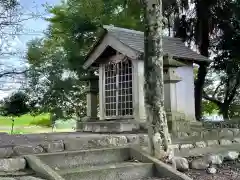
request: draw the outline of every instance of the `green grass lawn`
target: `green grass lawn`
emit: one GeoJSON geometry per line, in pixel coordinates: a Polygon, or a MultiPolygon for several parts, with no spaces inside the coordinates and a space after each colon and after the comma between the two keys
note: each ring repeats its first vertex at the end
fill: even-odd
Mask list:
{"type": "MultiPolygon", "coordinates": [[[[47,113],[36,116],[33,116],[29,114],[24,115],[20,117],[15,117],[14,120],[15,120],[14,125],[14,129],[13,134],[21,134],[40,133],[47,133],[52,132],[52,128],[48,126],[45,125],[50,123],[51,126],[49,114],[45,114],[47,113]]],[[[11,117],[0,116],[0,132],[12,133],[11,132],[12,121],[11,117]]],[[[66,129],[64,127],[62,128],[54,129],[54,132],[69,132],[74,130],[70,128],[66,129]]]]}
{"type": "MultiPolygon", "coordinates": [[[[36,116],[35,117],[29,114],[24,115],[19,117],[16,117],[14,118],[15,122],[15,126],[28,126],[32,124],[30,123],[36,122],[42,119],[49,119],[49,114],[43,114],[36,116]]],[[[10,126],[12,125],[12,121],[11,117],[0,116],[0,126],[10,126]]]]}

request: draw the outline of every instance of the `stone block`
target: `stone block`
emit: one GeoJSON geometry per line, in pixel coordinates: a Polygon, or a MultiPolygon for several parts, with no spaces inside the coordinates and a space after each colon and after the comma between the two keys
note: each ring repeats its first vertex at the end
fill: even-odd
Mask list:
{"type": "Polygon", "coordinates": [[[14,147],[13,150],[16,155],[23,155],[32,154],[36,154],[43,153],[44,151],[43,147],[42,147],[38,145],[18,145],[14,147]]]}
{"type": "Polygon", "coordinates": [[[172,144],[168,146],[172,149],[179,149],[180,148],[179,144],[172,144]]]}
{"type": "Polygon", "coordinates": [[[204,170],[209,167],[209,163],[203,158],[198,158],[200,159],[196,159],[191,162],[191,168],[194,169],[200,170],[204,170]]]}
{"type": "Polygon", "coordinates": [[[203,131],[201,134],[203,135],[201,135],[204,139],[208,140],[206,139],[218,139],[219,135],[219,134],[218,130],[211,130],[207,131],[203,131]]]}
{"type": "Polygon", "coordinates": [[[227,129],[223,129],[219,132],[219,136],[220,138],[224,138],[227,137],[225,138],[233,137],[233,132],[231,130],[227,129]]]}
{"type": "Polygon", "coordinates": [[[232,143],[232,141],[227,139],[220,139],[219,142],[220,145],[231,145],[232,143]]]}
{"type": "Polygon", "coordinates": [[[144,145],[148,146],[148,143],[149,139],[148,135],[139,135],[139,137],[140,145],[144,146],[144,145]]]}
{"type": "Polygon", "coordinates": [[[175,166],[177,170],[181,171],[185,171],[189,170],[189,164],[187,159],[182,157],[173,157],[172,162],[173,166],[175,166]]]}
{"type": "Polygon", "coordinates": [[[195,143],[195,147],[199,148],[203,148],[206,147],[206,143],[204,141],[200,141],[195,143]]]}
{"type": "Polygon", "coordinates": [[[127,135],[126,138],[127,138],[127,142],[130,144],[139,144],[140,142],[140,137],[137,135],[127,135]]]}
{"type": "Polygon", "coordinates": [[[178,138],[182,138],[189,137],[188,133],[184,132],[176,132],[178,133],[174,133],[176,134],[178,138]]]}
{"type": "Polygon", "coordinates": [[[124,137],[123,135],[121,136],[107,136],[106,139],[109,144],[115,146],[123,146],[127,145],[128,141],[127,143],[127,139],[125,135],[124,137]]]}
{"type": "Polygon", "coordinates": [[[196,136],[200,136],[200,132],[193,131],[195,132],[190,132],[190,135],[188,135],[192,137],[196,136]]]}
{"type": "Polygon", "coordinates": [[[217,169],[214,167],[211,167],[207,168],[206,172],[209,174],[216,174],[217,173],[217,169]]]}
{"type": "Polygon", "coordinates": [[[229,151],[224,153],[221,155],[225,158],[223,159],[226,160],[232,161],[237,160],[239,156],[239,152],[235,151],[229,151]]]}
{"type": "Polygon", "coordinates": [[[10,158],[8,159],[0,159],[0,171],[8,172],[12,172],[22,170],[26,168],[26,160],[23,158],[10,158]]]}
{"type": "Polygon", "coordinates": [[[94,122],[79,122],[79,127],[82,127],[82,129],[81,131],[86,132],[90,132],[107,133],[111,133],[118,132],[116,133],[125,132],[132,132],[138,130],[140,128],[138,124],[132,121],[98,121],[94,122]]]}
{"type": "Polygon", "coordinates": [[[207,146],[210,146],[219,145],[219,144],[218,140],[207,140],[207,146]]]}
{"type": "Polygon", "coordinates": [[[240,143],[240,136],[239,138],[235,138],[233,139],[233,143],[240,143]]]}
{"type": "Polygon", "coordinates": [[[102,147],[113,146],[115,147],[127,145],[127,140],[126,136],[122,136],[121,135],[117,136],[108,136],[98,139],[93,139],[88,141],[90,145],[91,144],[94,145],[96,147],[102,147]]]}
{"type": "Polygon", "coordinates": [[[239,135],[240,131],[240,129],[236,128],[234,128],[230,130],[234,133],[233,134],[234,137],[239,135]]]}
{"type": "Polygon", "coordinates": [[[65,150],[71,150],[69,151],[76,150],[81,150],[90,148],[95,147],[87,141],[89,140],[87,139],[79,139],[71,138],[68,138],[64,139],[65,150]]]}
{"type": "Polygon", "coordinates": [[[224,157],[220,154],[209,154],[211,155],[207,155],[205,158],[208,163],[214,165],[221,165],[223,163],[223,159],[224,157]]]}
{"type": "Polygon", "coordinates": [[[12,156],[13,154],[13,148],[11,147],[8,147],[4,148],[0,148],[0,158],[7,158],[12,156]]]}
{"type": "Polygon", "coordinates": [[[22,176],[24,177],[19,177],[18,180],[45,180],[43,179],[38,177],[28,176],[22,176]]]}
{"type": "Polygon", "coordinates": [[[180,149],[185,149],[185,148],[189,149],[194,148],[194,145],[192,144],[181,144],[180,147],[180,149]]]}
{"type": "Polygon", "coordinates": [[[49,153],[56,152],[60,152],[64,151],[64,143],[61,139],[60,141],[44,142],[42,145],[45,151],[49,153]]]}
{"type": "Polygon", "coordinates": [[[124,146],[128,144],[128,142],[127,137],[123,135],[118,135],[120,136],[103,136],[98,138],[94,137],[96,138],[76,139],[72,138],[64,139],[64,143],[66,151],[67,150],[80,150],[92,148],[107,147],[113,147],[124,146]]]}

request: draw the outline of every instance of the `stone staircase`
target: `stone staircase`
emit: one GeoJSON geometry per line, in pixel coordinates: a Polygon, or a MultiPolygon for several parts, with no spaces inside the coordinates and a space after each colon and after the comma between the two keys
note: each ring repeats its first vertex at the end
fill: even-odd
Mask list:
{"type": "Polygon", "coordinates": [[[137,180],[156,176],[154,175],[154,167],[153,163],[145,163],[139,162],[130,158],[128,148],[117,148],[115,149],[104,149],[86,150],[75,152],[65,152],[50,154],[46,154],[38,156],[41,161],[46,164],[52,169],[56,171],[59,175],[65,179],[70,180],[125,180],[137,180]]]}
{"type": "Polygon", "coordinates": [[[1,160],[0,180],[169,180],[167,179],[176,180],[191,180],[189,177],[177,171],[170,166],[148,155],[142,151],[137,150],[140,148],[120,147],[116,148],[108,148],[92,149],[76,151],[69,151],[50,153],[26,155],[15,157],[9,159],[1,160]]]}
{"type": "Polygon", "coordinates": [[[191,180],[188,177],[173,169],[169,166],[157,160],[157,162],[153,160],[149,157],[133,149],[129,148],[104,148],[100,149],[94,149],[90,150],[74,151],[44,154],[37,155],[37,159],[39,160],[38,165],[33,163],[32,166],[37,171],[40,169],[35,167],[40,164],[44,164],[46,168],[40,168],[43,175],[43,169],[49,173],[47,174],[51,174],[51,171],[55,173],[56,176],[48,177],[46,176],[42,178],[54,180],[55,179],[62,180],[81,180],[126,180],[165,180],[169,179],[174,180],[191,180]]]}

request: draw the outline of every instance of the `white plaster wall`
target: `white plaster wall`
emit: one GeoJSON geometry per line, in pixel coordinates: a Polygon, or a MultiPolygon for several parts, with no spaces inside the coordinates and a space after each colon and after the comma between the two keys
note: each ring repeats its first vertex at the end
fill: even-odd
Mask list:
{"type": "Polygon", "coordinates": [[[182,112],[185,113],[186,117],[186,118],[190,118],[190,119],[195,117],[195,109],[194,90],[194,81],[193,64],[189,64],[188,66],[180,67],[179,66],[176,70],[176,74],[180,76],[182,79],[182,81],[181,81],[176,84],[177,104],[177,108],[178,112],[182,112]]]}
{"type": "MultiPolygon", "coordinates": [[[[167,102],[165,102],[165,106],[175,106],[171,108],[176,110],[178,112],[183,113],[185,114],[187,118],[194,118],[195,116],[194,94],[194,80],[193,67],[191,63],[190,65],[182,67],[177,68],[176,70],[176,74],[180,76],[183,80],[179,82],[176,84],[176,95],[171,92],[169,92],[169,85],[166,85],[164,89],[165,89],[165,97],[166,101],[170,99],[166,97],[170,95],[171,95],[172,100],[176,99],[177,103],[176,107],[173,103],[167,102]]],[[[138,99],[139,107],[139,116],[140,120],[142,119],[146,119],[145,109],[144,104],[144,62],[142,61],[138,61],[137,70],[138,68],[138,81],[139,101],[138,99]]]]}

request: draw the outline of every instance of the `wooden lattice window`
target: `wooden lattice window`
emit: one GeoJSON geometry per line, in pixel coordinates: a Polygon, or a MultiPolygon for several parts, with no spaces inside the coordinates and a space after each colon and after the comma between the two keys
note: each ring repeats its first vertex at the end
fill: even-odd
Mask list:
{"type": "Polygon", "coordinates": [[[132,116],[133,114],[132,83],[132,61],[126,58],[121,61],[115,62],[115,63],[111,61],[111,62],[105,65],[105,114],[107,117],[126,116],[132,116]]]}

